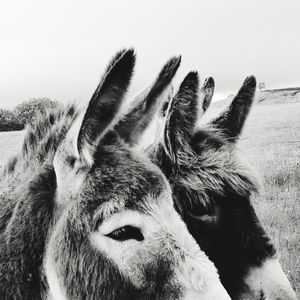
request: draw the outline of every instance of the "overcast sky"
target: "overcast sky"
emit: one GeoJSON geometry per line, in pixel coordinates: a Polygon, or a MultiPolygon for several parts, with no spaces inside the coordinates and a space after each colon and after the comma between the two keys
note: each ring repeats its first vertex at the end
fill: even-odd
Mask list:
{"type": "Polygon", "coordinates": [[[258,80],[265,82],[267,87],[274,88],[300,86],[300,0],[253,0],[249,1],[235,0],[211,0],[207,1],[193,0],[130,0],[110,1],[88,0],[53,0],[49,1],[35,0],[20,1],[4,0],[0,2],[0,107],[11,108],[17,104],[32,97],[48,97],[61,101],[88,101],[110,57],[119,49],[125,47],[135,47],[137,54],[137,67],[131,90],[134,93],[150,84],[166,60],[173,55],[182,54],[182,66],[176,77],[175,84],[179,82],[187,72],[194,69],[198,70],[202,79],[211,74],[216,80],[216,99],[224,97],[237,90],[246,75],[255,74],[258,80]]]}

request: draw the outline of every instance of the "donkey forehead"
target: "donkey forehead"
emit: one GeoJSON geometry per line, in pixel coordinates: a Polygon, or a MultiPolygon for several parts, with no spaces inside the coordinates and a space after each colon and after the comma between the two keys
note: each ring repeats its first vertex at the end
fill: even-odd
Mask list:
{"type": "Polygon", "coordinates": [[[149,202],[149,197],[157,201],[162,198],[162,194],[166,198],[171,198],[171,189],[161,170],[149,161],[147,157],[139,156],[130,150],[114,146],[108,146],[98,151],[94,166],[88,173],[83,195],[86,200],[101,204],[114,202],[118,208],[140,207],[149,202]]]}
{"type": "Polygon", "coordinates": [[[231,145],[228,142],[226,138],[222,133],[221,131],[213,128],[199,128],[195,133],[193,137],[192,136],[191,144],[192,148],[197,152],[201,152],[200,153],[204,151],[208,148],[217,150],[221,148],[224,148],[224,146],[227,146],[227,148],[231,149],[231,145]]]}

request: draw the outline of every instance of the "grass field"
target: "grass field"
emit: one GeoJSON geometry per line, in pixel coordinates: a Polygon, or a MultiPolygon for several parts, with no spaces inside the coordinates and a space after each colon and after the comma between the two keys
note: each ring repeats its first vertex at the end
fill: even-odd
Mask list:
{"type": "MultiPolygon", "coordinates": [[[[253,108],[246,125],[239,147],[242,156],[246,156],[249,163],[255,167],[260,175],[263,181],[264,190],[259,198],[255,199],[254,203],[257,213],[278,250],[278,256],[299,298],[300,298],[300,185],[300,103],[294,103],[278,104],[270,103],[272,104],[258,105],[253,108]]],[[[10,155],[16,152],[20,149],[23,132],[0,133],[0,164],[7,160],[10,155]]]]}
{"type": "Polygon", "coordinates": [[[0,132],[0,166],[8,160],[10,156],[18,152],[21,147],[24,133],[23,131],[16,131],[14,132],[0,132]]]}
{"type": "Polygon", "coordinates": [[[278,250],[278,255],[283,267],[289,278],[300,299],[300,188],[300,103],[289,103],[287,104],[281,104],[259,105],[254,107],[250,115],[244,131],[240,147],[243,154],[249,157],[248,161],[254,164],[263,179],[263,191],[260,197],[254,201],[257,213],[278,250]]]}

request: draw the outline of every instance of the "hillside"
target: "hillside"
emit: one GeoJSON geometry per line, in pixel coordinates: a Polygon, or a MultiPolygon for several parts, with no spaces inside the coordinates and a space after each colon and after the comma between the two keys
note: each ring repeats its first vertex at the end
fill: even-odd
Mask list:
{"type": "Polygon", "coordinates": [[[257,102],[258,105],[265,104],[270,104],[275,103],[273,104],[288,103],[300,103],[300,87],[296,88],[277,89],[271,90],[265,90],[261,92],[258,92],[257,98],[258,104],[257,102]]]}
{"type": "MultiPolygon", "coordinates": [[[[268,90],[258,91],[256,97],[256,105],[267,105],[274,104],[295,103],[300,103],[300,87],[295,87],[295,88],[273,89],[268,90]]],[[[230,96],[225,99],[218,101],[212,103],[211,105],[213,109],[215,108],[217,109],[225,107],[233,98],[233,96],[230,96]]]]}

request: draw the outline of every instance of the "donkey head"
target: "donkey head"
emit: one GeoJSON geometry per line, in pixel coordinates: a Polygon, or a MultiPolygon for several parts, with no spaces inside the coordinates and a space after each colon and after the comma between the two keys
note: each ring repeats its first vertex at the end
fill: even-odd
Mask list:
{"type": "Polygon", "coordinates": [[[220,282],[214,265],[201,250],[190,234],[174,208],[170,187],[161,170],[133,147],[153,114],[157,100],[168,86],[180,63],[178,58],[171,59],[162,70],[150,91],[140,103],[124,116],[119,116],[120,105],[130,82],[135,62],[135,56],[132,50],[119,52],[112,61],[90,101],[85,113],[75,121],[58,149],[54,158],[54,166],[57,182],[55,219],[49,236],[45,259],[45,268],[50,297],[57,299],[193,299],[199,297],[206,299],[230,299],[220,282]]]}
{"type": "MultiPolygon", "coordinates": [[[[163,130],[163,140],[151,154],[153,159],[161,168],[170,182],[174,197],[176,209],[180,213],[190,232],[202,249],[215,264],[219,272],[222,283],[230,295],[234,299],[295,299],[295,295],[276,257],[274,248],[259,221],[251,204],[250,197],[257,192],[257,184],[255,179],[237,157],[235,144],[240,134],[254,97],[256,85],[256,79],[252,76],[248,77],[227,110],[217,118],[209,123],[196,128],[198,104],[198,75],[192,71],[184,80],[174,98],[170,101],[163,130]]],[[[213,87],[213,80],[209,79],[200,91],[200,98],[204,100],[201,110],[205,111],[211,99],[213,87]],[[207,82],[211,82],[211,88],[207,88],[207,82]]]]}

